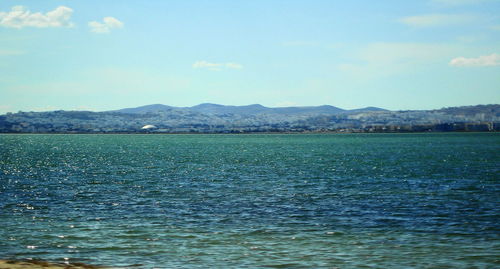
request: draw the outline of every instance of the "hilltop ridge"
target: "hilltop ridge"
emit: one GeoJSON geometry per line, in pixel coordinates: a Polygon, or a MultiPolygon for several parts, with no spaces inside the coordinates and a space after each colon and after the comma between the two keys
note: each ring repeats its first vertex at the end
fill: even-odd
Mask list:
{"type": "Polygon", "coordinates": [[[190,111],[202,113],[217,114],[242,114],[247,115],[270,114],[284,114],[288,115],[305,114],[335,114],[345,112],[379,111],[387,111],[386,109],[371,107],[349,110],[342,109],[331,105],[311,106],[301,106],[279,107],[267,107],[260,104],[254,104],[238,106],[230,105],[225,105],[210,103],[204,103],[190,107],[177,107],[160,104],[156,104],[141,106],[133,108],[126,108],[117,110],[107,111],[105,112],[135,113],[133,114],[148,113],[153,113],[161,111],[170,111],[174,110],[181,111],[190,111]]]}
{"type": "Polygon", "coordinates": [[[285,107],[271,108],[256,104],[244,106],[228,106],[206,103],[191,107],[176,107],[158,104],[101,112],[79,111],[21,112],[0,115],[0,132],[5,133],[131,133],[148,132],[171,133],[234,133],[257,132],[323,132],[327,131],[342,132],[411,132],[434,131],[500,131],[500,104],[444,108],[435,110],[391,111],[374,107],[350,110],[346,110],[329,105],[305,107],[285,107]],[[154,128],[141,128],[147,125],[154,126],[154,128]]]}

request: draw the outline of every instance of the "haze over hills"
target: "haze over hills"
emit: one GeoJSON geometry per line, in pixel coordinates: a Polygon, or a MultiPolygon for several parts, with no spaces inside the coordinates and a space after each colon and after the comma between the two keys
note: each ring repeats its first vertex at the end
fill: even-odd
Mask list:
{"type": "Polygon", "coordinates": [[[243,106],[228,106],[206,103],[191,107],[175,107],[158,104],[101,112],[79,111],[21,112],[0,115],[0,132],[7,133],[131,133],[149,132],[170,133],[233,133],[256,132],[321,132],[325,131],[346,132],[410,132],[433,131],[500,131],[500,104],[445,108],[436,110],[390,111],[374,107],[350,110],[341,109],[333,106],[289,107],[269,108],[258,104],[243,106]],[[146,131],[143,126],[149,126],[146,131]]]}
{"type": "Polygon", "coordinates": [[[259,104],[255,104],[240,106],[223,105],[208,103],[203,103],[198,105],[190,107],[175,107],[166,105],[158,104],[147,105],[133,108],[127,108],[113,111],[113,112],[130,113],[153,113],[162,111],[164,112],[176,110],[179,111],[190,111],[208,114],[231,114],[248,115],[269,114],[292,115],[317,114],[333,114],[354,112],[377,111],[388,111],[381,108],[372,107],[350,110],[342,109],[331,105],[313,106],[281,107],[272,108],[263,106],[259,104]]]}

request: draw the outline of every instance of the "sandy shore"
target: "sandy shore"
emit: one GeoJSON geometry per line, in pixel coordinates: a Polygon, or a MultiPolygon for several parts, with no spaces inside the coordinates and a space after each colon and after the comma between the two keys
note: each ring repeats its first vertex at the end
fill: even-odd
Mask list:
{"type": "Polygon", "coordinates": [[[74,269],[91,269],[106,268],[104,267],[94,266],[80,263],[64,264],[58,264],[50,263],[43,261],[34,261],[28,260],[22,261],[18,261],[0,260],[0,269],[59,269],[63,268],[74,269]]]}

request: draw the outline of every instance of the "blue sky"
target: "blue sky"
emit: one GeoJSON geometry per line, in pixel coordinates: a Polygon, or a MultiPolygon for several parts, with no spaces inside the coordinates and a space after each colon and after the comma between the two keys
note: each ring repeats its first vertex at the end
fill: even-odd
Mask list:
{"type": "Polygon", "coordinates": [[[347,109],[375,106],[391,109],[430,109],[453,106],[500,103],[500,0],[427,0],[279,1],[266,0],[240,1],[192,1],[188,0],[168,1],[105,1],[99,0],[63,1],[49,0],[41,1],[1,0],[0,5],[0,113],[21,111],[68,110],[89,110],[100,111],[158,103],[176,106],[190,106],[206,102],[233,105],[261,104],[267,106],[303,106],[328,104],[347,109]]]}

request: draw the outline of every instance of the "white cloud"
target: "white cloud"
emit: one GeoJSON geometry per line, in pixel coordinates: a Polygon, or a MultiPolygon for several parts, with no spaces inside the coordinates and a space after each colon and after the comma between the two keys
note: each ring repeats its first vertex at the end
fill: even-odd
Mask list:
{"type": "Polygon", "coordinates": [[[447,44],[423,43],[374,43],[365,47],[360,51],[359,56],[362,60],[372,64],[376,64],[385,65],[390,64],[404,65],[427,64],[439,62],[444,55],[446,55],[456,48],[447,44]]]}
{"type": "Polygon", "coordinates": [[[32,13],[27,9],[23,6],[15,6],[8,12],[0,12],[0,25],[4,27],[12,28],[35,27],[39,28],[56,27],[70,27],[74,25],[69,21],[73,11],[70,7],[60,6],[55,9],[44,14],[39,12],[35,13],[32,13]]]}
{"type": "Polygon", "coordinates": [[[350,60],[338,65],[336,69],[343,73],[353,75],[357,79],[365,78],[363,79],[385,77],[392,75],[417,72],[428,69],[429,66],[441,66],[446,63],[455,55],[463,53],[463,47],[457,44],[435,43],[373,43],[366,46],[358,48],[354,54],[348,55],[350,60]]]}
{"type": "Polygon", "coordinates": [[[480,56],[476,58],[471,58],[459,57],[455,58],[450,61],[449,65],[457,67],[474,67],[495,66],[500,66],[500,54],[499,54],[493,53],[495,54],[480,56]]]}
{"type": "Polygon", "coordinates": [[[468,5],[471,4],[477,4],[479,3],[489,1],[487,0],[432,0],[431,3],[439,5],[450,6],[468,5]]]}
{"type": "Polygon", "coordinates": [[[205,61],[197,61],[191,66],[194,68],[205,68],[214,71],[218,71],[224,68],[233,69],[241,69],[244,67],[240,64],[236,63],[212,63],[205,61]]]}
{"type": "Polygon", "coordinates": [[[212,63],[204,61],[197,61],[191,66],[194,68],[208,68],[206,69],[217,71],[221,69],[222,65],[223,64],[216,63],[212,63]]]}
{"type": "Polygon", "coordinates": [[[410,16],[400,19],[400,22],[414,27],[423,27],[444,26],[457,25],[472,22],[477,19],[476,17],[471,15],[451,14],[423,14],[425,15],[410,16]]]}
{"type": "Polygon", "coordinates": [[[113,17],[107,17],[103,18],[103,23],[98,22],[96,21],[92,21],[88,23],[88,25],[91,29],[90,28],[91,32],[98,33],[108,33],[113,29],[118,28],[122,28],[124,24],[124,23],[113,17]]]}
{"type": "Polygon", "coordinates": [[[234,63],[227,63],[226,62],[225,67],[233,69],[241,69],[244,67],[240,64],[234,63]]]}

